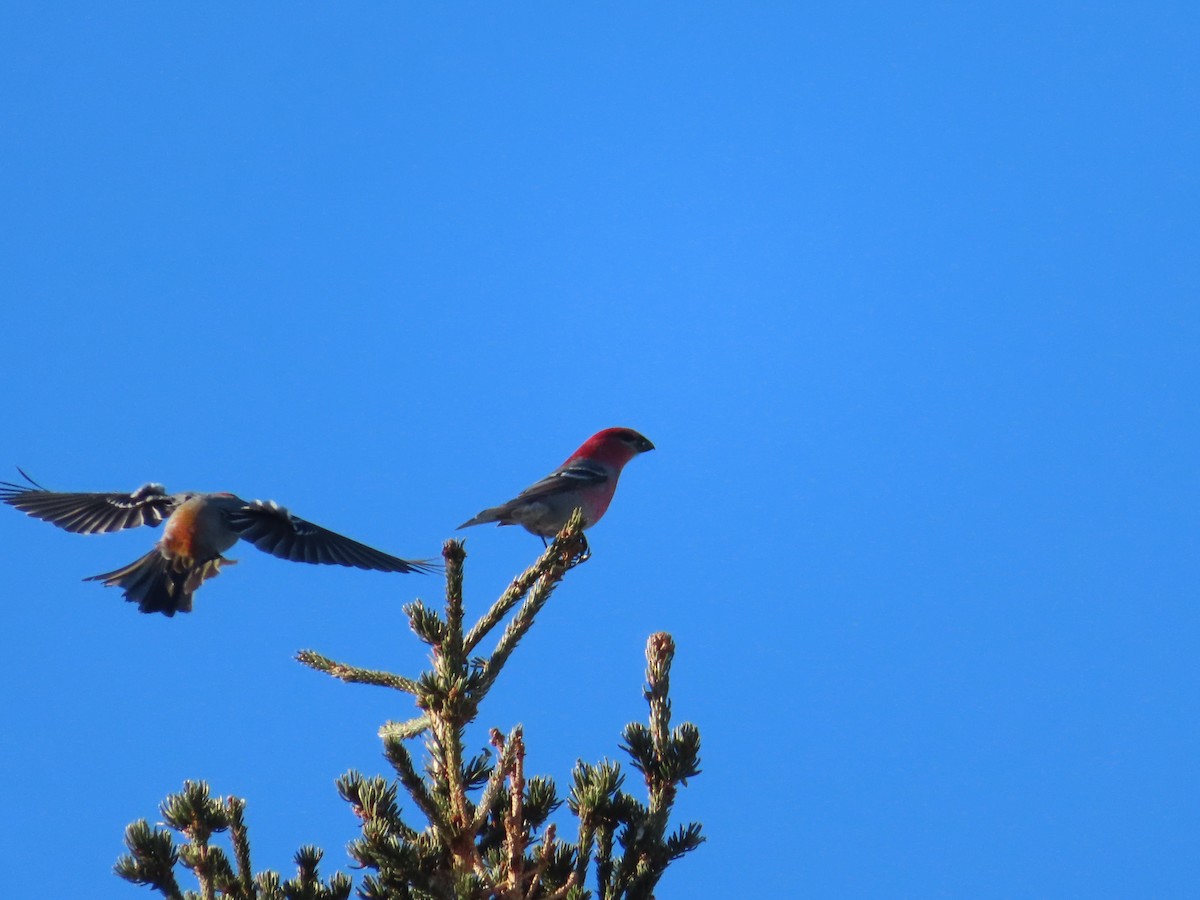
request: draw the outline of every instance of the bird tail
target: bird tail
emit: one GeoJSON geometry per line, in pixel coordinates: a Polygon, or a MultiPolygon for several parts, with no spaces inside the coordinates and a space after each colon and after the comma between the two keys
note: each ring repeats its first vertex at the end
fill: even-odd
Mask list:
{"type": "Polygon", "coordinates": [[[107,586],[116,586],[122,588],[127,601],[137,602],[141,613],[161,612],[170,618],[177,612],[192,612],[192,594],[204,581],[219,574],[221,564],[236,562],[219,557],[200,563],[190,559],[179,557],[172,559],[163,555],[159,548],[155,548],[131,564],[114,571],[85,578],[84,581],[101,581],[107,586]]]}
{"type": "Polygon", "coordinates": [[[502,525],[506,523],[500,520],[507,514],[508,510],[506,506],[501,506],[492,508],[485,509],[469,520],[460,525],[457,530],[477,525],[498,522],[502,525]]]}

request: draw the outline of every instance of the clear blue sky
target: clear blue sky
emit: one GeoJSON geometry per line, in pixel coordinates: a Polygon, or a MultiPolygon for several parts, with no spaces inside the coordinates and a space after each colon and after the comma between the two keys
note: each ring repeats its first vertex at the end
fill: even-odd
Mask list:
{"type": "MultiPolygon", "coordinates": [[[[540,477],[601,426],[632,425],[659,445],[627,469],[610,515],[591,533],[595,558],[572,575],[508,669],[482,724],[527,727],[530,769],[567,783],[574,760],[616,756],[620,727],[645,713],[640,693],[645,636],[665,628],[680,645],[673,680],[676,715],[701,727],[704,771],[681,796],[680,817],[703,820],[709,843],[668,872],[660,897],[1168,897],[1196,890],[1199,608],[1197,603],[1200,209],[1200,15],[1193,4],[729,4],[234,6],[187,11],[140,4],[41,3],[0,9],[0,239],[5,413],[0,458],[58,490],[129,490],[146,481],[274,499],[306,517],[403,556],[433,555],[459,522],[540,477]]],[[[142,617],[113,590],[79,580],[140,556],[159,532],[81,538],[0,508],[5,672],[0,788],[5,853],[60,896],[137,897],[110,873],[125,827],[189,777],[247,798],[256,865],[286,869],[301,842],[327,848],[327,870],[343,866],[356,823],[332,784],[348,768],[385,773],[375,728],[410,711],[402,695],[336,683],[291,661],[298,648],[411,674],[424,659],[399,610],[413,596],[438,601],[439,580],[284,564],[245,545],[238,565],[204,587],[192,617],[142,617]]],[[[478,613],[541,546],[513,529],[468,532],[468,608],[478,613]]]]}

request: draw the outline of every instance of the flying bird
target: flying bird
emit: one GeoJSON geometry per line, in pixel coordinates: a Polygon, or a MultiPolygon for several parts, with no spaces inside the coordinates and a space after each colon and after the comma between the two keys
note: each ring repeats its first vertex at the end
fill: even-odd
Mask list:
{"type": "Polygon", "coordinates": [[[166,520],[162,536],[148,554],[120,569],[84,579],[122,588],[126,599],[137,603],[142,613],[160,612],[168,616],[192,610],[194,592],[206,580],[219,574],[221,565],[237,562],[221,555],[241,539],[276,557],[297,562],[341,565],[386,572],[427,572],[435,568],[430,563],[397,558],[301,519],[273,501],[246,501],[230,493],[167,493],[162,484],[149,483],[130,493],[68,493],[45,490],[22,471],[30,486],[0,482],[0,500],[36,518],[42,519],[73,533],[89,534],[108,533],[144,525],[156,526],[166,520]]]}
{"type": "Polygon", "coordinates": [[[494,522],[500,525],[521,525],[528,531],[546,540],[560,531],[576,508],[582,508],[584,529],[594,526],[603,516],[611,503],[622,468],[636,455],[655,449],[654,445],[640,433],[629,428],[615,427],[603,430],[589,438],[556,470],[523,491],[515,498],[499,506],[486,509],[462,524],[459,528],[494,522]]]}

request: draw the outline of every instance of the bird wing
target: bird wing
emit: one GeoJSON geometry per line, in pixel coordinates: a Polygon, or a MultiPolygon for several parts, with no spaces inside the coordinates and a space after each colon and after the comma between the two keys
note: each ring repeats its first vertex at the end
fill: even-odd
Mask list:
{"type": "Polygon", "coordinates": [[[610,475],[607,469],[595,463],[585,460],[581,460],[564,466],[524,490],[508,505],[521,504],[545,498],[563,492],[568,492],[601,485],[609,481],[610,475]]]}
{"type": "Polygon", "coordinates": [[[178,504],[178,499],[166,493],[162,484],[147,484],[130,493],[73,493],[48,491],[36,485],[29,487],[0,481],[0,500],[34,517],[44,520],[73,533],[107,533],[144,525],[156,526],[171,514],[178,504]]]}
{"type": "Polygon", "coordinates": [[[256,500],[226,513],[227,524],[242,538],[261,550],[285,560],[318,564],[333,564],[387,572],[428,572],[437,567],[425,561],[411,561],[392,556],[297,517],[273,501],[256,500]]]}
{"type": "Polygon", "coordinates": [[[496,522],[502,524],[526,523],[530,517],[517,515],[520,510],[527,512],[535,508],[547,507],[562,495],[590,487],[602,486],[611,477],[607,469],[588,460],[565,464],[557,470],[524,490],[515,498],[501,505],[484,510],[457,528],[461,529],[475,525],[496,522]]]}

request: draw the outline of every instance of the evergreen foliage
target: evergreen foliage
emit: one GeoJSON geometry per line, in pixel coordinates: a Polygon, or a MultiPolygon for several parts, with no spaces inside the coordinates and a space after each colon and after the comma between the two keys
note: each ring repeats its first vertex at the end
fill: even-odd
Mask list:
{"type": "MultiPolygon", "coordinates": [[[[704,841],[698,822],[670,828],[670,815],[678,788],[699,773],[699,731],[688,722],[671,729],[669,673],[675,647],[670,635],[658,632],[648,640],[645,696],[650,707],[649,724],[632,723],[624,729],[622,748],[645,781],[645,802],[624,791],[625,776],[617,762],[576,763],[565,807],[577,818],[575,840],[560,839],[552,814],[564,804],[553,779],[525,774],[525,741],[519,724],[506,735],[492,728],[489,751],[467,757],[463,735],[502,669],[565,574],[587,556],[578,512],[533,566],[517,577],[480,620],[464,633],[462,585],[465,551],[460,540],[445,543],[446,603],[441,613],[417,601],[405,607],[414,634],[431,648],[431,668],[415,679],[340,663],[307,649],[296,656],[302,663],[344,681],[383,686],[412,696],[418,713],[407,721],[386,723],[380,730],[385,756],[397,776],[392,781],[351,771],[336,786],[359,820],[361,834],[348,846],[351,857],[366,871],[357,893],[368,900],[649,900],[668,865],[704,841]],[[472,655],[515,607],[489,655],[472,655]],[[423,735],[425,754],[420,765],[406,743],[423,735]]],[[[295,855],[296,876],[284,882],[274,870],[252,874],[243,799],[212,797],[204,782],[187,782],[160,807],[168,830],[138,820],[126,829],[127,852],[114,867],[120,878],[150,887],[172,900],[345,900],[354,886],[340,871],[323,881],[317,869],[323,852],[306,846],[295,855]],[[180,865],[193,873],[200,891],[182,891],[175,874],[180,865]],[[213,844],[213,837],[227,833],[230,851],[213,844]]]]}

